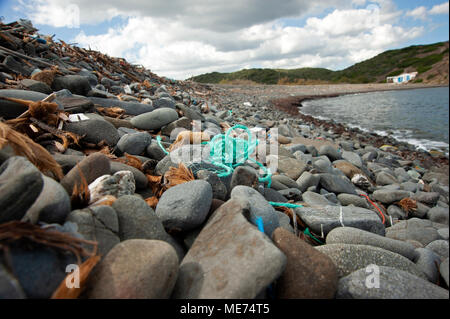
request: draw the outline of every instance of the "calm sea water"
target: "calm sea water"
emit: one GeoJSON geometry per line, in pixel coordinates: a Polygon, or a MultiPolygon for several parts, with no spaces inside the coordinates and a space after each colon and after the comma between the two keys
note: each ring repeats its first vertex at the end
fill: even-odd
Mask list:
{"type": "Polygon", "coordinates": [[[341,97],[313,100],[304,102],[300,112],[322,119],[329,119],[381,135],[390,135],[400,141],[407,142],[419,148],[427,150],[435,149],[445,151],[448,155],[449,149],[449,87],[444,87],[434,88],[366,93],[339,96],[341,97]]]}

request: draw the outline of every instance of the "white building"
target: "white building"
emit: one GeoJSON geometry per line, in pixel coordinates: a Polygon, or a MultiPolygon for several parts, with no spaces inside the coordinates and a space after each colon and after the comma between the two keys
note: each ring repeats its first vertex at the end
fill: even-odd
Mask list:
{"type": "Polygon", "coordinates": [[[419,72],[412,72],[410,73],[404,73],[396,76],[388,77],[386,78],[387,83],[397,83],[397,84],[401,83],[405,83],[415,78],[418,73],[419,72]]]}

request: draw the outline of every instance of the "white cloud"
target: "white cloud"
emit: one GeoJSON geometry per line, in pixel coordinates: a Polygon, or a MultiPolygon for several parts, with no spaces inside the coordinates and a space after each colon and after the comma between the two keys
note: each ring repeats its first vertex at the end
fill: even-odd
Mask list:
{"type": "Polygon", "coordinates": [[[449,3],[448,1],[439,5],[436,5],[431,8],[429,12],[431,14],[449,14],[449,3]]]}
{"type": "Polygon", "coordinates": [[[226,72],[238,70],[245,67],[274,67],[278,68],[321,67],[339,69],[368,58],[416,37],[423,33],[423,27],[407,29],[391,23],[401,13],[390,0],[367,1],[363,0],[350,0],[346,1],[330,0],[316,2],[305,0],[286,0],[281,4],[277,1],[237,0],[195,0],[187,2],[181,0],[165,1],[111,0],[106,3],[89,0],[31,0],[34,5],[33,22],[56,26],[62,24],[63,20],[44,13],[56,11],[72,3],[80,7],[80,24],[106,21],[118,15],[126,18],[124,26],[111,28],[105,34],[91,35],[80,32],[74,41],[84,46],[116,56],[124,57],[132,62],[141,64],[160,75],[181,79],[207,72],[218,71],[226,72]],[[284,25],[284,18],[293,18],[301,21],[301,25],[284,25]]]}
{"type": "Polygon", "coordinates": [[[407,12],[406,15],[406,16],[410,16],[414,18],[415,19],[426,20],[428,11],[427,11],[426,7],[422,6],[418,7],[413,10],[407,12]]]}

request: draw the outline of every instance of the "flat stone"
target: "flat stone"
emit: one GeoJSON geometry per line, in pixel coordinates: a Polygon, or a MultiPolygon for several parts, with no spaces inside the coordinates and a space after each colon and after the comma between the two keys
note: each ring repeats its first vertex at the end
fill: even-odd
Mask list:
{"type": "Polygon", "coordinates": [[[232,190],[231,195],[231,199],[240,199],[244,201],[249,203],[250,207],[250,215],[249,219],[252,224],[257,225],[257,218],[261,217],[263,222],[264,232],[269,236],[271,236],[273,231],[279,226],[278,218],[276,212],[272,206],[265,199],[259,192],[254,189],[247,186],[239,185],[232,190]]]}
{"type": "Polygon", "coordinates": [[[320,174],[320,185],[328,191],[331,192],[338,194],[343,193],[352,194],[356,194],[356,191],[354,186],[349,180],[342,177],[330,174],[320,174]]]}
{"type": "Polygon", "coordinates": [[[413,199],[425,204],[432,206],[436,205],[437,201],[438,202],[440,195],[439,193],[435,192],[416,192],[412,197],[413,199]]]}
{"type": "Polygon", "coordinates": [[[273,244],[271,240],[245,219],[250,209],[246,202],[238,199],[231,199],[221,206],[214,214],[197,237],[195,241],[180,265],[178,279],[172,297],[178,299],[201,299],[205,298],[224,299],[252,299],[283,273],[286,263],[286,256],[273,244]]]}
{"type": "Polygon", "coordinates": [[[85,158],[70,170],[64,177],[61,181],[61,185],[64,187],[68,194],[72,194],[73,189],[75,185],[81,185],[82,181],[80,174],[85,178],[87,183],[89,184],[99,177],[101,176],[110,174],[111,168],[109,159],[103,154],[97,152],[92,154],[85,158]]]}
{"type": "Polygon", "coordinates": [[[449,299],[449,294],[448,290],[442,288],[423,279],[404,271],[391,267],[379,266],[379,288],[367,287],[367,278],[374,271],[368,273],[364,268],[358,270],[339,280],[336,298],[341,299],[431,299],[449,299]]]}
{"type": "Polygon", "coordinates": [[[321,207],[317,206],[315,207],[303,207],[294,209],[296,213],[311,229],[315,233],[320,235],[323,229],[324,235],[328,234],[333,228],[345,226],[348,227],[352,227],[368,231],[383,236],[385,232],[384,226],[381,221],[380,217],[374,211],[357,207],[348,206],[344,207],[332,206],[325,206],[321,207]],[[341,207],[342,209],[342,219],[341,216],[341,207]]]}
{"type": "Polygon", "coordinates": [[[210,184],[203,180],[196,180],[177,185],[168,189],[168,190],[163,193],[156,207],[156,213],[166,229],[177,229],[183,231],[191,230],[199,226],[205,221],[211,205],[212,199],[212,188],[210,184]]]}
{"type": "Polygon", "coordinates": [[[386,228],[386,237],[394,239],[401,240],[405,241],[409,239],[414,240],[419,242],[425,246],[431,242],[435,240],[441,239],[441,238],[437,230],[441,228],[448,228],[448,226],[440,224],[434,223],[428,220],[424,220],[416,218],[411,218],[411,219],[399,222],[390,227],[386,228]]]}
{"type": "Polygon", "coordinates": [[[371,208],[368,204],[366,199],[361,196],[354,195],[350,194],[341,193],[336,197],[343,206],[353,205],[358,207],[367,208],[371,208]]]}
{"type": "Polygon", "coordinates": [[[412,244],[402,241],[392,239],[359,229],[351,227],[337,227],[328,233],[326,240],[326,244],[348,244],[367,245],[384,249],[401,255],[413,261],[416,256],[415,248],[412,244]]]}
{"type": "Polygon", "coordinates": [[[143,153],[151,142],[152,139],[150,134],[146,132],[139,132],[137,133],[127,134],[123,135],[117,143],[117,146],[120,151],[133,155],[139,155],[143,153]]]}
{"type": "Polygon", "coordinates": [[[273,233],[272,237],[275,244],[287,257],[286,267],[282,275],[277,281],[277,298],[284,299],[330,299],[334,297],[337,287],[338,280],[336,267],[331,259],[327,256],[319,252],[311,246],[286,230],[278,227],[273,233]]]}
{"type": "Polygon", "coordinates": [[[373,195],[374,199],[379,201],[384,204],[390,204],[394,202],[400,201],[401,199],[406,198],[410,196],[410,192],[405,191],[401,190],[392,190],[380,189],[382,190],[377,190],[373,192],[373,195]]]}
{"type": "Polygon", "coordinates": [[[136,128],[148,130],[156,130],[178,119],[178,115],[176,111],[172,109],[168,108],[161,108],[150,112],[135,116],[131,121],[131,122],[136,128]]]}
{"type": "Polygon", "coordinates": [[[311,173],[306,171],[301,174],[301,175],[296,181],[299,187],[300,191],[305,192],[309,187],[314,186],[318,186],[320,181],[320,175],[315,174],[311,174],[311,173]]]}
{"type": "Polygon", "coordinates": [[[448,240],[435,240],[427,245],[425,248],[430,250],[440,257],[441,261],[449,257],[449,245],[448,240]]]}
{"type": "Polygon", "coordinates": [[[97,206],[95,207],[87,208],[80,210],[75,210],[71,212],[67,218],[67,221],[75,223],[78,227],[77,231],[87,240],[96,241],[98,244],[98,251],[100,255],[104,256],[116,245],[120,242],[118,234],[119,232],[119,223],[117,215],[114,209],[109,206],[97,206]]]}
{"type": "Polygon", "coordinates": [[[88,288],[86,294],[89,299],[165,299],[169,298],[176,281],[178,273],[178,258],[173,247],[163,241],[155,240],[134,239],[132,240],[127,240],[115,246],[97,266],[89,277],[87,284],[88,288]]]}
{"type": "Polygon", "coordinates": [[[52,90],[57,91],[64,89],[68,89],[71,93],[86,96],[91,89],[88,78],[84,76],[76,75],[66,75],[62,76],[56,76],[52,84],[52,90]]]}
{"type": "Polygon", "coordinates": [[[45,94],[50,94],[52,93],[52,89],[45,83],[43,82],[30,79],[24,79],[20,81],[20,84],[32,91],[39,92],[45,94]]]}
{"type": "Polygon", "coordinates": [[[357,270],[373,264],[379,266],[384,266],[391,267],[408,272],[423,279],[428,279],[420,269],[420,268],[407,258],[400,255],[384,249],[367,245],[343,244],[326,244],[328,245],[317,246],[316,249],[330,257],[337,267],[339,279],[346,276],[357,270]]]}
{"type": "Polygon", "coordinates": [[[27,211],[33,204],[43,189],[44,183],[41,172],[31,163],[26,158],[18,156],[14,156],[7,159],[0,167],[0,223],[3,223],[14,220],[19,220],[25,215],[27,211]]]}
{"type": "Polygon", "coordinates": [[[285,174],[285,175],[294,180],[294,181],[298,179],[302,173],[306,170],[306,163],[300,160],[294,158],[284,157],[280,156],[278,160],[278,166],[277,168],[278,172],[285,174]]]}
{"type": "Polygon", "coordinates": [[[417,256],[414,261],[415,263],[422,271],[426,276],[430,282],[436,283],[439,277],[439,265],[441,260],[438,255],[437,255],[431,250],[424,248],[417,248],[416,251],[417,256]]]}
{"type": "Polygon", "coordinates": [[[211,185],[214,199],[225,200],[227,196],[228,192],[227,188],[224,184],[216,174],[207,170],[200,170],[196,173],[197,175],[197,179],[205,180],[206,181],[211,185]]]}
{"type": "Polygon", "coordinates": [[[449,208],[439,207],[438,206],[431,208],[426,214],[428,219],[433,222],[442,224],[449,225],[449,208]]]}
{"type": "Polygon", "coordinates": [[[120,138],[116,128],[110,123],[102,119],[92,118],[94,119],[85,120],[71,123],[67,121],[64,125],[63,129],[70,132],[77,134],[81,136],[85,135],[84,140],[90,143],[97,144],[104,140],[109,146],[115,146],[120,138]]]}
{"type": "Polygon", "coordinates": [[[65,189],[57,182],[51,178],[43,175],[43,181],[44,183],[43,188],[39,196],[31,207],[27,210],[26,214],[22,220],[35,224],[38,220],[44,222],[51,224],[52,223],[56,223],[63,224],[67,216],[71,210],[71,204],[70,199],[65,189]]]}

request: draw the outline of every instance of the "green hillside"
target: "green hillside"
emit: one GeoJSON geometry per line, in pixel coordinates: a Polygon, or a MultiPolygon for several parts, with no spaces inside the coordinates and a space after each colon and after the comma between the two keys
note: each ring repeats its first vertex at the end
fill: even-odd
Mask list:
{"type": "Polygon", "coordinates": [[[400,74],[404,72],[408,72],[417,71],[419,74],[416,81],[422,82],[439,81],[444,81],[448,82],[448,69],[449,41],[426,45],[417,45],[395,50],[386,51],[372,58],[356,64],[343,70],[334,71],[323,68],[274,69],[244,69],[236,72],[228,73],[213,72],[196,76],[190,79],[197,82],[206,83],[230,83],[241,80],[250,81],[261,84],[294,84],[331,83],[363,83],[384,82],[386,77],[400,74]]]}

